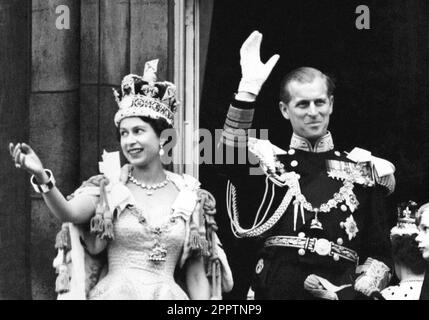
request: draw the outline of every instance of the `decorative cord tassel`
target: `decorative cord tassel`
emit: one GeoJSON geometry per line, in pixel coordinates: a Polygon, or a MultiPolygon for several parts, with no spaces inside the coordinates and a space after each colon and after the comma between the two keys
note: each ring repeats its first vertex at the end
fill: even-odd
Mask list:
{"type": "Polygon", "coordinates": [[[212,262],[211,260],[207,260],[209,261],[206,265],[205,272],[206,270],[206,275],[209,281],[210,281],[210,280],[212,273],[212,262]]]}
{"type": "Polygon", "coordinates": [[[222,279],[221,274],[222,276],[221,269],[221,264],[219,260],[218,259],[216,266],[216,275],[217,281],[216,285],[217,291],[217,297],[220,299],[218,300],[222,300],[222,279]]]}
{"type": "Polygon", "coordinates": [[[55,268],[57,273],[59,273],[59,269],[60,267],[64,262],[64,249],[60,248],[58,248],[58,253],[54,260],[53,261],[53,267],[55,268]]]}
{"type": "Polygon", "coordinates": [[[63,223],[61,229],[57,234],[55,242],[55,247],[58,252],[56,257],[53,262],[53,266],[58,274],[55,284],[55,291],[58,293],[64,293],[70,291],[70,276],[67,264],[67,256],[70,256],[71,244],[70,231],[67,223],[63,223]]]}
{"type": "Polygon", "coordinates": [[[202,246],[200,242],[200,238],[198,230],[196,225],[194,223],[191,227],[190,234],[190,246],[191,250],[196,251],[200,251],[202,246]]]}
{"type": "Polygon", "coordinates": [[[101,239],[113,240],[114,238],[113,225],[112,218],[110,217],[105,217],[104,220],[104,228],[103,232],[101,236],[101,239]]]}
{"type": "Polygon", "coordinates": [[[59,267],[59,273],[56,279],[55,286],[55,291],[58,293],[65,293],[69,291],[70,289],[70,277],[67,265],[63,264],[59,267]]]}
{"type": "Polygon", "coordinates": [[[302,220],[303,225],[305,225],[305,215],[304,208],[302,203],[300,203],[300,209],[302,220]]]}
{"type": "Polygon", "coordinates": [[[71,249],[71,243],[68,225],[64,223],[61,228],[61,230],[57,233],[56,237],[55,246],[56,249],[62,249],[67,250],[67,251],[71,249]]]}
{"type": "Polygon", "coordinates": [[[199,223],[199,239],[201,251],[201,255],[206,257],[210,256],[209,248],[209,244],[207,238],[207,231],[205,224],[206,224],[206,220],[204,216],[205,205],[204,204],[200,210],[199,223]]]}
{"type": "Polygon", "coordinates": [[[210,257],[209,244],[207,240],[204,236],[200,236],[200,239],[199,239],[201,247],[201,255],[203,256],[210,257]]]}
{"type": "Polygon", "coordinates": [[[105,226],[111,226],[103,220],[112,216],[108,207],[105,190],[105,180],[100,180],[100,196],[99,201],[96,208],[95,216],[90,220],[91,233],[94,233],[104,239],[105,235],[110,234],[110,230],[105,231],[105,226]]]}
{"type": "Polygon", "coordinates": [[[203,246],[202,241],[203,240],[201,227],[205,227],[201,225],[201,212],[204,204],[202,201],[201,197],[199,195],[199,201],[197,205],[192,214],[191,220],[190,241],[190,246],[191,250],[196,251],[199,253],[197,254],[202,254],[202,250],[203,246]]]}
{"type": "Polygon", "coordinates": [[[220,300],[222,299],[221,292],[220,272],[220,266],[219,261],[220,260],[216,259],[212,261],[212,272],[211,276],[212,284],[212,291],[211,300],[220,300]]]}
{"type": "Polygon", "coordinates": [[[103,213],[103,205],[99,202],[97,206],[96,211],[94,217],[91,218],[90,223],[90,232],[95,234],[97,235],[102,234],[104,230],[103,213]]]}
{"type": "Polygon", "coordinates": [[[210,264],[209,263],[210,268],[211,286],[211,295],[210,299],[213,300],[217,300],[216,297],[216,287],[215,289],[216,281],[216,271],[215,265],[216,261],[212,260],[210,264]]]}
{"type": "Polygon", "coordinates": [[[299,204],[298,200],[296,200],[293,202],[294,208],[294,231],[296,231],[297,218],[298,214],[298,208],[299,204]]]}
{"type": "Polygon", "coordinates": [[[113,222],[113,214],[110,209],[106,201],[105,206],[105,210],[103,214],[104,223],[103,224],[104,227],[103,232],[100,237],[102,239],[112,240],[114,239],[113,222]]]}
{"type": "Polygon", "coordinates": [[[65,258],[63,259],[65,259],[65,263],[68,264],[72,261],[71,255],[71,251],[70,251],[65,254],[65,258]]]}

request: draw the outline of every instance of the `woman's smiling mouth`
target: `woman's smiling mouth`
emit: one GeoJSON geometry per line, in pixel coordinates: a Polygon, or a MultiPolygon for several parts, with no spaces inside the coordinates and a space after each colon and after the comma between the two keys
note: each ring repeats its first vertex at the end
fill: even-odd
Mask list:
{"type": "Polygon", "coordinates": [[[143,151],[145,149],[141,148],[131,148],[133,149],[129,149],[128,152],[131,155],[137,155],[143,151]]]}

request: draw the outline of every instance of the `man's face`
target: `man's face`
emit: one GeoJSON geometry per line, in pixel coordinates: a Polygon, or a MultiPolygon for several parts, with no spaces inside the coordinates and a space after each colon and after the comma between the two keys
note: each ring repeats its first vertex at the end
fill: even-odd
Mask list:
{"type": "Polygon", "coordinates": [[[425,210],[424,210],[422,214],[419,226],[419,233],[416,239],[419,248],[422,253],[422,255],[425,260],[429,260],[429,208],[425,210]]]}
{"type": "Polygon", "coordinates": [[[325,80],[320,77],[315,77],[312,82],[304,83],[293,81],[288,84],[289,91],[291,98],[288,104],[280,101],[280,109],[283,115],[286,119],[290,120],[294,133],[306,139],[314,141],[327,133],[330,115],[333,110],[333,96],[328,97],[325,80]]]}

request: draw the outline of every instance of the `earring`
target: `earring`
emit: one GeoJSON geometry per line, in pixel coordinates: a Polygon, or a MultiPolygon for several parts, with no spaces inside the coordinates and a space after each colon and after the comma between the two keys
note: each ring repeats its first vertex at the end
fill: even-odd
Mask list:
{"type": "Polygon", "coordinates": [[[161,143],[160,146],[159,155],[162,156],[166,153],[165,152],[163,148],[163,146],[161,143]]]}

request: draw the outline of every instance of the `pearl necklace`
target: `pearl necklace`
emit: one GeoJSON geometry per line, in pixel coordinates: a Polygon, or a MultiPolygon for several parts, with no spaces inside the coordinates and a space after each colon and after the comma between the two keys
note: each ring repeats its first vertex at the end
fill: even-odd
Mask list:
{"type": "Polygon", "coordinates": [[[164,187],[168,184],[168,177],[163,181],[157,184],[152,185],[148,185],[138,181],[135,177],[132,176],[131,171],[128,175],[128,177],[129,181],[130,181],[145,190],[146,190],[146,194],[149,196],[151,196],[155,190],[160,189],[164,187]]]}

